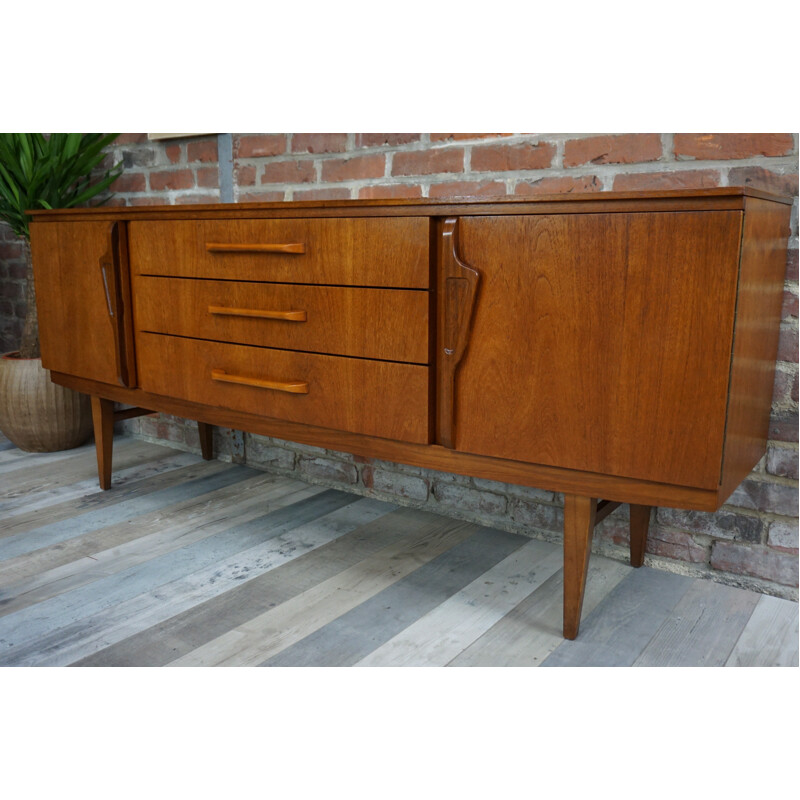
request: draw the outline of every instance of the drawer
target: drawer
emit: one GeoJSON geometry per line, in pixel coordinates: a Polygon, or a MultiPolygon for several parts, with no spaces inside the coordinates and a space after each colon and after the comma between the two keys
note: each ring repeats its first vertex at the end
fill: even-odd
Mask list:
{"type": "Polygon", "coordinates": [[[429,442],[428,403],[428,370],[425,366],[297,352],[197,340],[151,333],[140,333],[136,335],[140,386],[148,392],[217,407],[253,413],[277,419],[414,443],[429,442]]]}
{"type": "Polygon", "coordinates": [[[352,218],[263,220],[243,219],[179,221],[134,221],[130,223],[130,257],[132,270],[138,274],[293,283],[414,288],[429,288],[429,220],[422,217],[398,217],[394,218],[352,218]]]}
{"type": "Polygon", "coordinates": [[[428,362],[428,340],[429,292],[416,290],[317,286],[202,280],[147,276],[136,276],[134,280],[134,317],[137,330],[269,347],[423,364],[428,362]]]}

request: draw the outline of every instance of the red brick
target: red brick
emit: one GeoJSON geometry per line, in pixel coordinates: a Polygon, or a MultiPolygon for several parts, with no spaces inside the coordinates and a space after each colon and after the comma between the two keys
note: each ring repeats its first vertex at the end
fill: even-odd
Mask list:
{"type": "Polygon", "coordinates": [[[297,201],[350,199],[350,190],[346,188],[317,188],[293,192],[293,199],[297,201]]]}
{"type": "Polygon", "coordinates": [[[790,524],[776,521],[771,524],[769,529],[768,542],[768,547],[781,551],[797,554],[799,549],[798,536],[798,526],[796,521],[790,524]]]}
{"type": "Polygon", "coordinates": [[[790,478],[796,480],[798,479],[798,450],[769,445],[767,452],[766,469],[768,473],[776,476],[790,478]]]}
{"type": "Polygon", "coordinates": [[[770,420],[768,439],[772,441],[787,442],[797,442],[798,438],[798,414],[797,410],[773,410],[770,420]]]}
{"type": "Polygon", "coordinates": [[[765,548],[732,542],[722,542],[718,541],[713,543],[710,562],[713,569],[739,574],[744,574],[776,582],[784,585],[798,586],[798,560],[795,555],[777,552],[765,548]]]}
{"type": "Polygon", "coordinates": [[[789,249],[787,253],[786,280],[798,281],[798,248],[789,249]]]}
{"type": "Polygon", "coordinates": [[[665,530],[656,526],[649,533],[646,545],[646,552],[651,554],[674,559],[691,563],[705,563],[708,559],[708,552],[707,548],[697,543],[691,534],[683,531],[665,530]]]}
{"type": "Polygon", "coordinates": [[[235,172],[235,177],[236,181],[239,186],[251,186],[255,185],[255,181],[256,171],[254,166],[250,165],[237,165],[235,172]]]}
{"type": "Polygon", "coordinates": [[[382,146],[396,146],[416,142],[420,140],[422,134],[416,133],[360,133],[355,135],[355,148],[382,146]]]}
{"type": "Polygon", "coordinates": [[[5,259],[21,259],[23,256],[23,247],[21,242],[11,242],[0,245],[0,258],[5,259]]]}
{"type": "Polygon", "coordinates": [[[147,188],[146,176],[142,173],[123,173],[110,187],[111,191],[116,192],[145,192],[147,188]]]}
{"type": "Polygon", "coordinates": [[[285,134],[255,134],[236,137],[234,143],[234,156],[238,158],[256,158],[276,156],[286,152],[287,142],[285,134]]]}
{"type": "Polygon", "coordinates": [[[773,405],[784,406],[790,403],[790,398],[796,402],[797,400],[797,373],[786,372],[780,369],[775,369],[775,375],[773,393],[773,405]]]}
{"type": "Polygon", "coordinates": [[[191,170],[185,169],[150,173],[150,189],[154,191],[190,189],[194,186],[194,176],[191,170]]]}
{"type": "Polygon", "coordinates": [[[465,181],[461,182],[449,182],[430,185],[429,196],[433,198],[464,197],[489,197],[504,196],[506,192],[505,184],[498,181],[490,182],[465,181]]]}
{"type": "Polygon", "coordinates": [[[559,533],[563,531],[563,512],[561,508],[537,502],[530,502],[517,498],[511,500],[511,516],[514,522],[529,528],[535,528],[559,533]]]}
{"type": "Polygon", "coordinates": [[[362,481],[365,487],[380,492],[421,502],[427,501],[429,493],[429,485],[427,481],[419,477],[377,468],[366,466],[362,470],[362,481]]]}
{"type": "Polygon", "coordinates": [[[798,491],[796,486],[790,486],[765,480],[760,481],[745,479],[735,491],[728,501],[731,505],[769,513],[790,516],[797,516],[798,510],[798,491]]]}
{"type": "Polygon", "coordinates": [[[115,145],[124,145],[140,143],[148,141],[146,133],[121,133],[113,143],[115,145]]]}
{"type": "Polygon", "coordinates": [[[276,183],[305,183],[315,181],[316,175],[313,162],[290,160],[267,163],[260,180],[261,184],[276,183]]]}
{"type": "Polygon", "coordinates": [[[464,165],[464,148],[444,148],[440,149],[402,152],[396,153],[393,158],[392,175],[420,175],[441,173],[462,172],[464,165]]]}
{"type": "Polygon", "coordinates": [[[486,145],[473,148],[471,159],[471,167],[473,171],[497,171],[542,169],[551,166],[556,150],[555,145],[545,142],[536,144],[527,143],[486,145]]]}
{"type": "Polygon", "coordinates": [[[710,170],[686,170],[682,171],[626,174],[618,175],[614,178],[613,189],[622,191],[635,190],[649,190],[692,188],[709,188],[718,186],[720,177],[718,171],[709,169],[710,170]]]}
{"type": "Polygon", "coordinates": [[[294,153],[337,153],[346,151],[347,139],[347,133],[296,133],[292,135],[291,150],[294,153]]]}
{"type": "Polygon", "coordinates": [[[377,185],[362,187],[359,191],[358,199],[370,199],[417,198],[422,197],[422,191],[421,186],[414,184],[393,184],[391,185],[377,185]]]}
{"type": "Polygon", "coordinates": [[[780,332],[778,352],[777,360],[787,362],[794,363],[798,363],[798,331],[787,327],[782,327],[780,332]]]}
{"type": "Polygon", "coordinates": [[[430,133],[430,139],[432,142],[447,141],[461,141],[509,136],[511,134],[505,133],[430,133]]]}
{"type": "Polygon", "coordinates": [[[217,166],[212,167],[198,168],[197,173],[197,186],[203,188],[218,188],[219,182],[219,171],[217,166]]]}
{"type": "Polygon", "coordinates": [[[528,195],[557,194],[577,192],[594,192],[602,190],[602,182],[595,176],[583,176],[581,177],[550,177],[531,182],[518,182],[515,188],[515,195],[528,195]]]}
{"type": "Polygon", "coordinates": [[[168,204],[168,199],[164,197],[147,196],[143,195],[137,196],[135,195],[128,199],[128,205],[133,206],[156,206],[168,204]]]}
{"type": "Polygon", "coordinates": [[[184,205],[211,204],[219,202],[219,194],[206,194],[187,194],[177,195],[175,199],[175,204],[184,205]]]}
{"type": "Polygon", "coordinates": [[[165,152],[168,158],[171,163],[176,163],[180,161],[182,152],[182,147],[178,144],[173,144],[165,147],[165,152]]]}
{"type": "Polygon", "coordinates": [[[373,155],[359,156],[347,159],[333,159],[324,161],[322,165],[322,181],[358,180],[384,177],[385,170],[385,157],[382,153],[373,155]]]}
{"type": "Polygon", "coordinates": [[[337,483],[356,484],[358,476],[357,471],[354,465],[327,458],[316,458],[310,459],[302,458],[299,463],[299,470],[301,475],[312,480],[321,480],[327,483],[332,482],[337,483]]]}
{"type": "Polygon", "coordinates": [[[794,291],[784,290],[782,313],[782,319],[785,320],[792,317],[797,318],[798,316],[798,294],[794,291]]]}
{"type": "MultiPolygon", "coordinates": [[[[723,509],[713,514],[704,512],[674,509],[659,507],[657,511],[657,520],[660,525],[683,530],[689,532],[702,534],[715,538],[733,539],[743,541],[760,542],[763,527],[761,519],[757,516],[740,513],[731,510],[723,509]]],[[[731,502],[735,504],[733,498],[731,502]]]]}
{"type": "Polygon", "coordinates": [[[241,194],[238,197],[238,202],[277,202],[285,200],[285,191],[267,191],[261,192],[255,191],[241,194]]]}
{"type": "Polygon", "coordinates": [[[678,157],[701,159],[737,159],[760,156],[779,156],[791,154],[793,147],[793,137],[789,133],[675,133],[673,140],[673,152],[678,157]]]}
{"type": "Polygon", "coordinates": [[[486,492],[445,481],[436,482],[431,490],[437,502],[445,506],[455,507],[459,510],[491,515],[498,514],[505,514],[508,500],[503,495],[486,492]]]}
{"type": "Polygon", "coordinates": [[[789,197],[798,195],[798,176],[796,172],[791,174],[780,174],[755,165],[750,167],[738,167],[730,170],[727,182],[731,185],[744,185],[789,197]]]}
{"type": "Polygon", "coordinates": [[[569,167],[587,164],[622,164],[654,161],[660,158],[662,154],[661,140],[659,134],[625,134],[614,136],[609,135],[570,140],[565,143],[564,158],[564,166],[569,167]]]}
{"type": "Polygon", "coordinates": [[[195,162],[201,162],[206,163],[218,161],[218,147],[216,139],[211,140],[197,141],[190,141],[187,146],[187,158],[190,163],[195,162]]]}

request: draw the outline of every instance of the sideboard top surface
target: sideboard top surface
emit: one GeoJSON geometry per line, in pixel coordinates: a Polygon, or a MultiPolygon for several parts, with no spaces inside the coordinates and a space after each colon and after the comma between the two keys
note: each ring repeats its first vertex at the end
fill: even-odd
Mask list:
{"type": "Polygon", "coordinates": [[[746,196],[791,205],[792,199],[745,186],[731,186],[706,189],[659,190],[645,191],[581,193],[517,197],[465,197],[434,200],[427,198],[367,200],[287,201],[263,203],[225,203],[186,205],[142,206],[120,206],[47,210],[41,209],[27,211],[37,222],[105,218],[109,219],[208,218],[231,216],[272,216],[295,215],[304,216],[445,215],[576,213],[689,210],[742,210],[746,196]]]}

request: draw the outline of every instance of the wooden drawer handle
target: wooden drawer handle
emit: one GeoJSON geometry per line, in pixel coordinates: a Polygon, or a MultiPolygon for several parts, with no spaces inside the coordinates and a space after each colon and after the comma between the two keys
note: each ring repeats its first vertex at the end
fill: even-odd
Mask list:
{"type": "Polygon", "coordinates": [[[304,310],[296,310],[282,311],[272,310],[250,309],[230,307],[208,306],[208,312],[213,315],[237,316],[242,317],[271,319],[295,322],[307,322],[307,312],[304,310]]]}
{"type": "Polygon", "coordinates": [[[230,252],[277,253],[300,254],[305,253],[305,245],[302,243],[248,244],[226,243],[206,243],[206,250],[209,252],[230,252]]]}
{"type": "Polygon", "coordinates": [[[220,369],[212,369],[211,376],[213,380],[217,381],[244,385],[298,394],[308,394],[308,383],[299,381],[285,382],[273,381],[230,374],[220,369]]]}

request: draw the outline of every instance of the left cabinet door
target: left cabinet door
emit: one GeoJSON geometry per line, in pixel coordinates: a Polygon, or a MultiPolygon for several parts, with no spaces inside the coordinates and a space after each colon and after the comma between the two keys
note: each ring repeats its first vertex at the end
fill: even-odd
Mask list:
{"type": "Polygon", "coordinates": [[[126,222],[71,222],[35,222],[31,224],[31,245],[36,292],[43,366],[49,370],[107,383],[131,387],[136,385],[126,222]]]}

